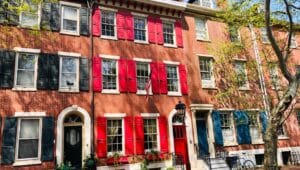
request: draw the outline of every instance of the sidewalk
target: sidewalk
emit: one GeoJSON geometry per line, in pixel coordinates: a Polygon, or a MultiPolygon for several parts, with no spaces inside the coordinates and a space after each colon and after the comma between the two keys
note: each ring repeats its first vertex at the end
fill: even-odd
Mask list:
{"type": "MultiPolygon", "coordinates": [[[[300,170],[300,166],[284,166],[283,168],[282,166],[280,170],[300,170]]],[[[263,168],[258,168],[255,170],[263,170],[263,168]]]]}

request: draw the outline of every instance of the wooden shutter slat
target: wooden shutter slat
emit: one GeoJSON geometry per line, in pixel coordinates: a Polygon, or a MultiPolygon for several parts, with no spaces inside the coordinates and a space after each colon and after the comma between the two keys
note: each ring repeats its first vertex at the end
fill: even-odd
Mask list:
{"type": "Polygon", "coordinates": [[[52,31],[59,31],[60,29],[60,5],[57,3],[51,3],[51,15],[50,26],[52,31]]]}
{"type": "Polygon", "coordinates": [[[41,53],[38,60],[38,70],[37,85],[37,89],[41,90],[45,90],[49,88],[49,66],[50,68],[49,61],[49,55],[44,53],[41,53]]]}
{"type": "Polygon", "coordinates": [[[134,149],[133,132],[133,118],[128,116],[124,118],[125,128],[125,154],[128,155],[133,155],[134,153],[134,149]]]}
{"type": "Polygon", "coordinates": [[[187,77],[187,73],[185,65],[181,64],[178,66],[179,68],[180,81],[181,87],[181,91],[183,95],[187,95],[188,94],[188,90],[187,77]]]}
{"type": "Polygon", "coordinates": [[[101,64],[101,58],[96,56],[97,57],[93,57],[93,90],[97,92],[100,92],[102,89],[102,75],[101,71],[102,73],[101,64]]]}
{"type": "Polygon", "coordinates": [[[125,59],[120,59],[119,61],[118,59],[119,73],[119,88],[120,92],[127,92],[127,60],[125,59]]]}
{"type": "Polygon", "coordinates": [[[167,76],[166,65],[163,63],[158,63],[159,73],[159,85],[160,93],[162,94],[166,94],[168,93],[167,82],[167,76]]]}
{"type": "Polygon", "coordinates": [[[160,149],[161,153],[168,153],[169,148],[168,137],[168,127],[167,129],[168,125],[167,120],[164,116],[159,116],[158,119],[159,124],[159,128],[160,144],[160,149]]]}
{"type": "Polygon", "coordinates": [[[48,67],[49,80],[48,83],[49,81],[48,89],[53,90],[58,90],[59,82],[59,56],[56,54],[48,54],[49,59],[48,62],[49,66],[48,67]]]}
{"type": "Polygon", "coordinates": [[[136,70],[136,62],[132,60],[127,60],[127,71],[128,75],[127,76],[127,80],[128,92],[132,93],[136,93],[137,91],[137,87],[136,70]]]}
{"type": "Polygon", "coordinates": [[[126,35],[127,33],[126,28],[126,24],[125,20],[127,13],[123,11],[118,11],[116,15],[117,27],[117,33],[118,39],[124,40],[125,38],[126,40],[126,35]]]}
{"type": "Polygon", "coordinates": [[[150,43],[156,43],[156,19],[152,16],[148,16],[147,21],[148,19],[148,38],[150,43]]]}
{"type": "Polygon", "coordinates": [[[42,9],[41,24],[41,28],[45,30],[49,30],[51,29],[50,25],[51,15],[51,3],[44,2],[42,5],[42,9]]]}
{"type": "Polygon", "coordinates": [[[100,10],[98,6],[97,5],[94,9],[93,7],[92,18],[92,30],[93,36],[100,36],[101,34],[100,19],[101,15],[100,10]]]}
{"type": "Polygon", "coordinates": [[[183,47],[183,42],[182,29],[182,25],[180,21],[179,20],[175,22],[175,28],[176,38],[177,46],[179,47],[183,47]]]}
{"type": "Polygon", "coordinates": [[[0,87],[3,88],[12,88],[13,86],[14,75],[15,65],[15,57],[16,53],[13,51],[5,51],[7,50],[0,52],[0,61],[1,65],[0,70],[0,87]]]}
{"type": "Polygon", "coordinates": [[[42,138],[42,153],[41,160],[44,161],[52,161],[54,157],[53,149],[54,147],[54,117],[44,117],[43,120],[42,138]]]}
{"type": "Polygon", "coordinates": [[[161,45],[164,44],[163,31],[163,24],[161,19],[159,18],[157,18],[156,21],[156,37],[157,37],[156,39],[156,43],[161,45]]]}
{"type": "Polygon", "coordinates": [[[13,117],[6,117],[4,121],[3,137],[2,142],[2,151],[1,155],[2,155],[1,159],[2,159],[1,163],[4,164],[10,164],[14,163],[15,153],[15,148],[17,124],[17,118],[13,117]]]}
{"type": "Polygon", "coordinates": [[[89,35],[89,10],[88,8],[82,8],[84,7],[80,8],[80,34],[83,35],[87,35],[85,36],[89,35]]]}
{"type": "Polygon", "coordinates": [[[130,13],[129,12],[126,16],[125,20],[127,29],[127,40],[133,41],[134,39],[134,19],[132,14],[130,13]]]}
{"type": "Polygon", "coordinates": [[[103,158],[107,157],[107,140],[106,135],[107,121],[105,117],[98,117],[97,120],[97,143],[96,141],[97,152],[98,158],[103,158]]]}
{"type": "Polygon", "coordinates": [[[136,141],[136,154],[139,155],[143,155],[144,153],[144,125],[143,118],[140,116],[136,116],[135,119],[135,125],[136,141]]]}
{"type": "Polygon", "coordinates": [[[89,91],[89,62],[87,58],[85,56],[84,58],[80,58],[80,80],[79,82],[80,86],[80,90],[83,91],[89,91]]]}
{"type": "Polygon", "coordinates": [[[151,76],[152,90],[153,94],[158,94],[160,93],[159,84],[159,76],[158,63],[156,62],[152,62],[150,63],[151,71],[151,76]]]}

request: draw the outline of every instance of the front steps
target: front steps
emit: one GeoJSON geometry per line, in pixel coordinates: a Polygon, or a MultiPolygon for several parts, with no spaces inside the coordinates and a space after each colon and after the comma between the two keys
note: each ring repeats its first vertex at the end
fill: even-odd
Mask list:
{"type": "Polygon", "coordinates": [[[226,162],[223,158],[210,158],[211,168],[213,170],[230,170],[230,169],[226,162]]]}

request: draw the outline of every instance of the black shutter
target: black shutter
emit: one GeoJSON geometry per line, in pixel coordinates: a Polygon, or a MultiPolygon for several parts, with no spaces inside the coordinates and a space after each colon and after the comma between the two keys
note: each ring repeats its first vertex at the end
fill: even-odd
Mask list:
{"type": "Polygon", "coordinates": [[[87,8],[81,8],[80,11],[80,34],[83,35],[89,35],[89,9],[87,8]]]}
{"type": "Polygon", "coordinates": [[[59,31],[60,29],[60,5],[57,3],[52,3],[51,6],[51,15],[50,26],[52,31],[59,31]]]}
{"type": "Polygon", "coordinates": [[[0,71],[0,87],[3,88],[11,88],[13,87],[14,73],[15,61],[15,57],[16,53],[12,51],[0,51],[0,66],[1,64],[0,71]]]}
{"type": "Polygon", "coordinates": [[[80,90],[83,91],[89,91],[89,62],[87,58],[80,58],[80,76],[79,74],[80,80],[80,90]]]}
{"type": "Polygon", "coordinates": [[[5,120],[3,133],[2,148],[2,164],[11,164],[14,162],[15,154],[16,133],[17,125],[17,118],[11,117],[6,117],[5,120]]]}
{"type": "Polygon", "coordinates": [[[54,144],[53,145],[54,137],[54,118],[52,117],[44,117],[43,120],[42,140],[42,155],[41,160],[44,161],[52,161],[54,156],[53,152],[53,148],[54,144]]]}
{"type": "Polygon", "coordinates": [[[49,81],[47,82],[49,82],[48,86],[50,90],[58,90],[59,82],[59,56],[56,54],[47,54],[49,55],[48,58],[49,56],[48,65],[49,65],[48,70],[49,81]]]}
{"type": "Polygon", "coordinates": [[[19,13],[18,13],[16,8],[19,6],[19,0],[10,0],[8,1],[7,1],[9,5],[9,7],[7,11],[7,15],[8,23],[11,25],[18,25],[19,23],[19,13]]]}
{"type": "Polygon", "coordinates": [[[51,29],[50,25],[51,15],[51,3],[46,3],[44,2],[42,6],[42,10],[41,23],[41,28],[46,30],[50,30],[51,29]]]}
{"type": "Polygon", "coordinates": [[[3,3],[5,2],[0,1],[0,23],[5,23],[6,19],[6,11],[5,13],[6,9],[3,3]]]}
{"type": "Polygon", "coordinates": [[[49,59],[49,55],[47,54],[42,53],[39,57],[38,62],[38,72],[37,85],[37,89],[42,90],[50,89],[49,88],[49,71],[48,71],[50,66],[48,61],[49,59]]]}

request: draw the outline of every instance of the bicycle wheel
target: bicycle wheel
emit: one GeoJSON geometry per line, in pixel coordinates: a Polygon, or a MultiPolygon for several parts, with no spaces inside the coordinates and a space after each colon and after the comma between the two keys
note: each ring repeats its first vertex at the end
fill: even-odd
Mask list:
{"type": "Polygon", "coordinates": [[[246,160],[243,164],[243,166],[245,170],[255,170],[255,166],[253,162],[250,160],[246,160]]]}

